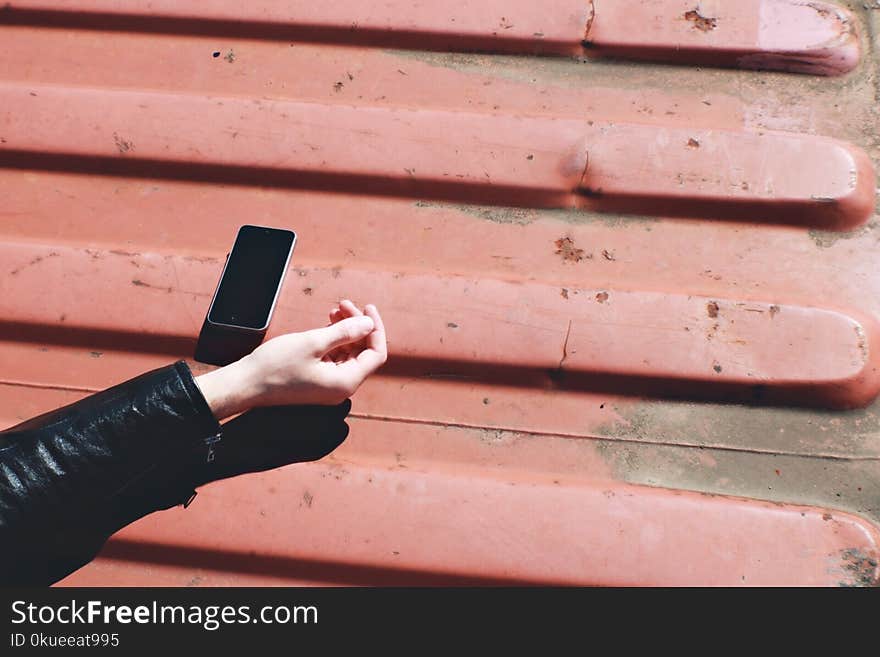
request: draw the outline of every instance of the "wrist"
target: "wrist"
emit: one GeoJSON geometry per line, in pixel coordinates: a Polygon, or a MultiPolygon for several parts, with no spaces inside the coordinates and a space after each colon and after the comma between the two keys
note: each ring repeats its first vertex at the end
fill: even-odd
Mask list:
{"type": "Polygon", "coordinates": [[[257,405],[260,393],[255,368],[248,355],[244,358],[196,378],[197,383],[214,415],[219,420],[244,412],[257,405]]]}

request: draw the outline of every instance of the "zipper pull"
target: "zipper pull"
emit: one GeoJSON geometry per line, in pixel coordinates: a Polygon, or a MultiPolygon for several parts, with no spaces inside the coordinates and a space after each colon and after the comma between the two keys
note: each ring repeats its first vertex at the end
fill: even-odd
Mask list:
{"type": "Polygon", "coordinates": [[[206,438],[204,442],[208,449],[207,456],[207,462],[210,463],[214,461],[215,455],[215,451],[214,447],[222,438],[222,432],[215,435],[206,438]]]}

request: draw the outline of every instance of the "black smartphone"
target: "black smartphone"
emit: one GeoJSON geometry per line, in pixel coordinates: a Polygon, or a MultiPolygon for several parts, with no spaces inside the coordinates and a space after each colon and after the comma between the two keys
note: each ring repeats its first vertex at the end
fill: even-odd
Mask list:
{"type": "Polygon", "coordinates": [[[250,352],[262,342],[271,320],[292,255],[296,241],[295,231],[251,225],[245,225],[240,227],[235,241],[227,259],[201,331],[195,357],[198,361],[220,365],[231,363],[250,352]]]}

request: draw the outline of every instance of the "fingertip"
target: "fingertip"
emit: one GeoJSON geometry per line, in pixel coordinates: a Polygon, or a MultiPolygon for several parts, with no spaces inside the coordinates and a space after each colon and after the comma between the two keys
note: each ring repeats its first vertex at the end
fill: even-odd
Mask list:
{"type": "Polygon", "coordinates": [[[376,324],[373,318],[367,315],[357,315],[346,319],[353,332],[357,335],[359,339],[368,335],[374,331],[376,324]]]}
{"type": "Polygon", "coordinates": [[[346,299],[341,302],[341,305],[350,316],[359,316],[363,314],[359,307],[350,300],[346,299]]]}

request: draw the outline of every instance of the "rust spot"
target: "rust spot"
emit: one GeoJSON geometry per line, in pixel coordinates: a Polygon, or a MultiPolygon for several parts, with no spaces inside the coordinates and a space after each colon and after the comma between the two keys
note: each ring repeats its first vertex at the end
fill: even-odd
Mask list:
{"type": "Polygon", "coordinates": [[[700,148],[700,142],[694,138],[690,138],[688,141],[687,145],[689,148],[696,149],[700,148]]]}
{"type": "Polygon", "coordinates": [[[568,237],[557,239],[554,245],[557,247],[556,254],[561,256],[565,262],[581,262],[586,257],[583,249],[576,248],[573,240],[568,237]]]}
{"type": "Polygon", "coordinates": [[[305,491],[303,494],[303,501],[309,509],[310,508],[311,508],[314,497],[313,496],[309,491],[305,491]]]}
{"type": "Polygon", "coordinates": [[[707,304],[707,313],[708,317],[713,319],[718,317],[720,308],[717,302],[712,301],[707,304]]]}
{"type": "Polygon", "coordinates": [[[715,323],[710,329],[708,333],[707,334],[707,340],[711,340],[715,337],[718,330],[719,330],[720,326],[718,323],[715,323]]]}
{"type": "Polygon", "coordinates": [[[717,28],[717,19],[701,15],[698,9],[687,11],[684,16],[685,20],[692,22],[695,29],[705,32],[709,32],[717,28]]]}
{"type": "Polygon", "coordinates": [[[567,299],[565,300],[569,299],[569,293],[568,289],[563,288],[561,291],[561,294],[562,298],[567,299]]]}
{"type": "Polygon", "coordinates": [[[132,141],[126,140],[119,136],[118,133],[114,132],[113,135],[114,142],[120,154],[124,154],[135,149],[134,145],[132,141]]]}
{"type": "Polygon", "coordinates": [[[825,521],[831,521],[833,518],[832,514],[828,513],[824,513],[821,518],[825,521]]]}
{"type": "Polygon", "coordinates": [[[601,303],[605,303],[609,298],[609,294],[606,292],[600,292],[595,297],[597,302],[601,303]]]}
{"type": "Polygon", "coordinates": [[[314,290],[310,287],[306,287],[302,290],[305,295],[310,296],[312,295],[313,291],[314,290]]]}

